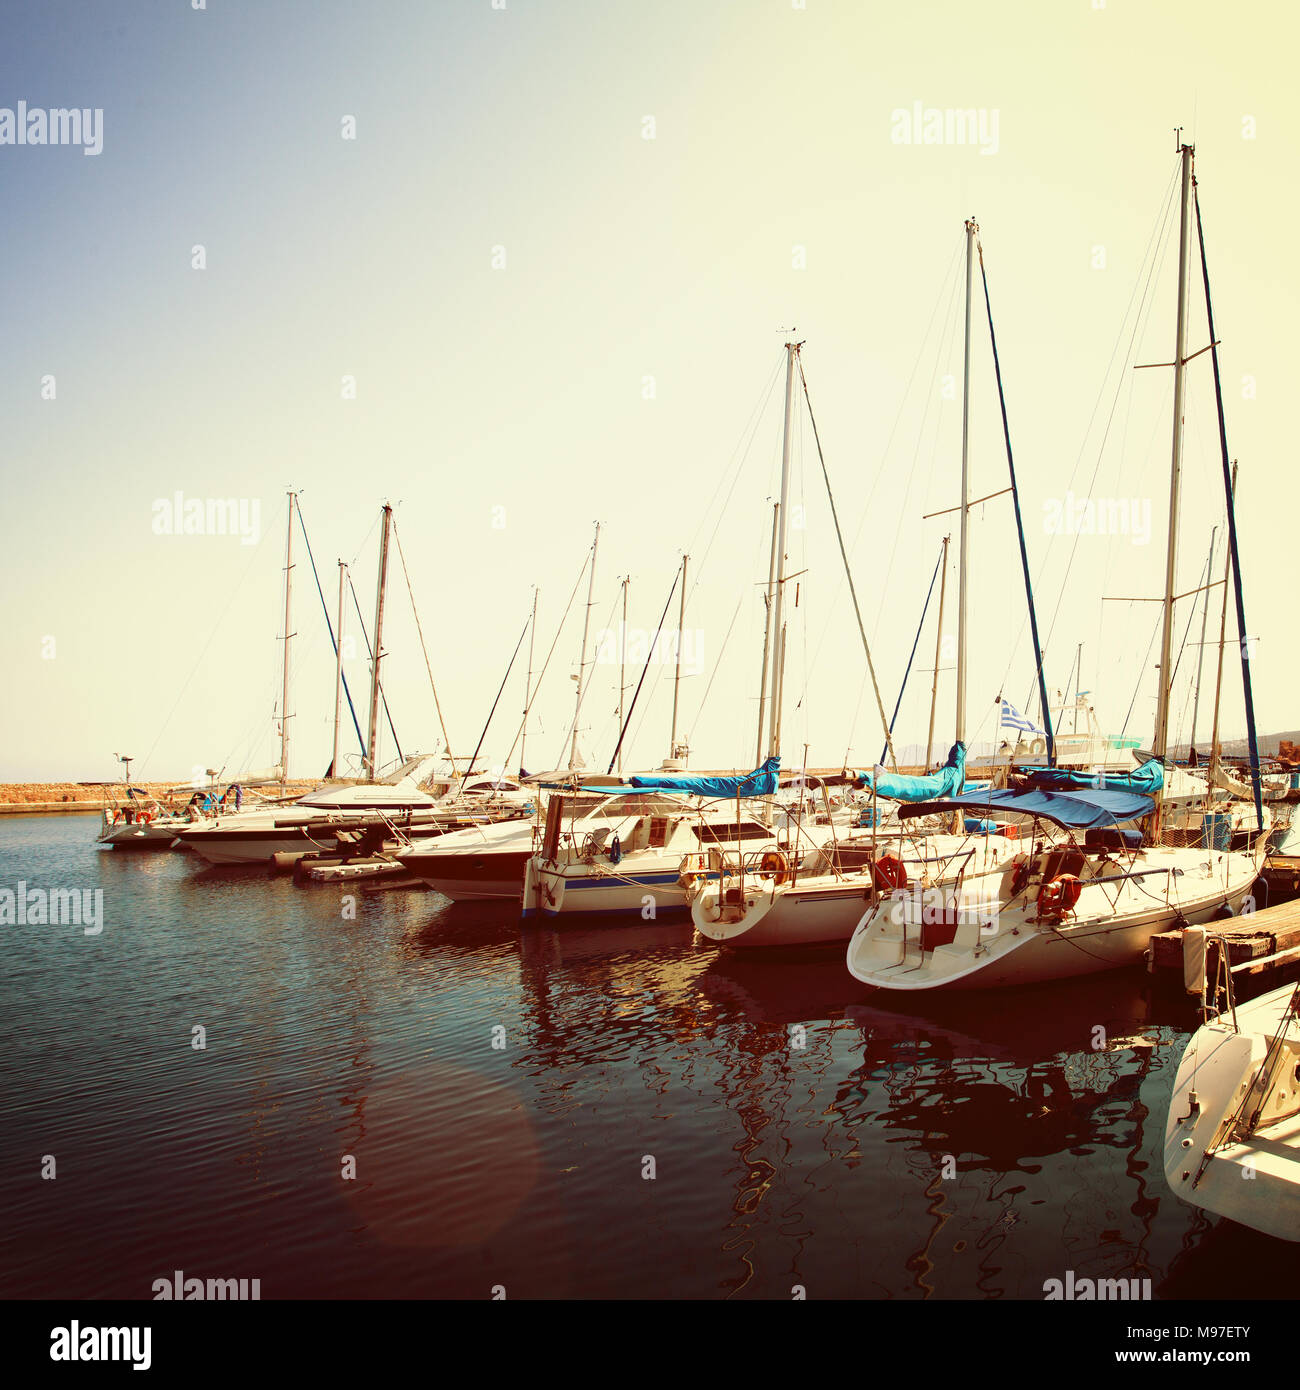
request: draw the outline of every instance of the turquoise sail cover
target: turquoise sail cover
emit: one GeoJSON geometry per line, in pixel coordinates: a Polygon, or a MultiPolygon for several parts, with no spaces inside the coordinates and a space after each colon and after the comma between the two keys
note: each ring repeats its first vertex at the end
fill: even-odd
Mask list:
{"type": "Polygon", "coordinates": [[[919,802],[958,795],[963,789],[966,760],[966,745],[959,741],[951,748],[946,764],[936,773],[921,776],[863,773],[860,784],[867,790],[874,789],[879,797],[902,802],[919,802]]]}
{"type": "Polygon", "coordinates": [[[1163,787],[1163,767],[1158,759],[1152,758],[1129,773],[1088,773],[1063,769],[1039,769],[1026,774],[1024,785],[1040,790],[1065,791],[1094,789],[1103,790],[1130,791],[1140,795],[1153,795],[1163,787]]]}
{"type": "Polygon", "coordinates": [[[627,787],[592,787],[583,789],[609,795],[625,795],[633,792],[654,791],[692,795],[713,799],[761,796],[774,794],[778,787],[779,756],[768,759],[758,768],[743,777],[707,777],[683,775],[646,775],[629,777],[627,787]]]}

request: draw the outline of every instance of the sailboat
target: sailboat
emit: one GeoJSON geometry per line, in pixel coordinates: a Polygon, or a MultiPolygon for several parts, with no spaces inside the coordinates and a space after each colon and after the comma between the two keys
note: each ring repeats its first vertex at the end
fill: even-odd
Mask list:
{"type": "MultiPolygon", "coordinates": [[[[692,917],[697,930],[706,938],[736,948],[821,945],[848,941],[865,914],[886,892],[919,878],[927,885],[960,884],[983,873],[997,873],[1016,854],[1019,816],[967,820],[960,812],[906,831],[893,807],[955,795],[964,789],[967,747],[965,739],[969,549],[969,405],[971,370],[971,308],[978,225],[970,218],[965,223],[966,253],[965,363],[963,396],[956,703],[956,740],[942,769],[922,777],[865,772],[855,781],[872,796],[870,834],[801,847],[799,854],[765,865],[739,846],[719,864],[716,879],[696,879],[691,896],[692,917]]],[[[1008,458],[1034,649],[1041,653],[1008,433],[1008,458]]],[[[780,688],[779,660],[775,663],[772,750],[779,749],[780,688]]],[[[790,420],[788,383],[784,465],[788,466],[790,420]]],[[[1040,657],[1037,676],[1044,710],[1048,707],[1040,657]]],[[[874,668],[863,630],[863,644],[874,685],[874,668]]],[[[1052,748],[1051,714],[1047,714],[1047,750],[1052,748]]],[[[886,751],[892,751],[891,730],[886,722],[886,751]]]]}
{"type": "Polygon", "coordinates": [[[1164,1154],[1165,1175],[1171,1190],[1184,1202],[1275,1237],[1294,1242],[1300,1239],[1300,985],[1286,985],[1242,1005],[1232,1004],[1190,1036],[1177,1071],[1167,1117],[1164,1154]]]}
{"type": "MultiPolygon", "coordinates": [[[[1236,913],[1249,895],[1263,862],[1263,835],[1249,853],[1161,845],[1161,782],[1147,796],[1133,789],[993,790],[905,808],[904,815],[956,806],[977,817],[1020,810],[1037,825],[1053,825],[1067,833],[1066,843],[1041,845],[1035,829],[1027,852],[1005,866],[999,879],[954,889],[927,921],[926,904],[900,894],[885,912],[880,904],[859,923],[848,947],[849,972],[864,983],[895,990],[980,988],[1027,984],[1093,972],[1138,961],[1152,936],[1176,921],[1200,924],[1223,912],[1236,913]],[[1125,827],[1143,820],[1146,835],[1125,827]]],[[[1193,202],[1192,147],[1179,142],[1182,178],[1169,535],[1154,754],[1163,761],[1167,752],[1171,688],[1170,679],[1182,454],[1189,238],[1193,202]]],[[[1230,484],[1227,505],[1240,628],[1245,631],[1230,484]]],[[[1243,659],[1248,724],[1254,756],[1254,720],[1249,672],[1243,659]]],[[[1206,303],[1217,390],[1219,374],[1206,272],[1206,303]]],[[[1227,483],[1227,450],[1219,395],[1220,437],[1227,483]]]]}

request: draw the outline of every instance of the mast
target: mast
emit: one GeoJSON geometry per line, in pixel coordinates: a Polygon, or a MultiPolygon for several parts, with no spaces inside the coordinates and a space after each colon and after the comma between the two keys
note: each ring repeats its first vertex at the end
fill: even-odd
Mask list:
{"type": "Polygon", "coordinates": [[[284,642],[282,666],[282,677],[280,775],[280,784],[282,793],[288,778],[290,733],[288,705],[290,677],[291,601],[291,581],[293,565],[292,552],[293,525],[296,502],[296,492],[291,489],[288,493],[288,519],[286,537],[285,579],[284,594],[284,642]]]}
{"type": "Polygon", "coordinates": [[[775,596],[772,630],[775,643],[773,658],[771,722],[769,740],[769,757],[780,755],[783,672],[785,650],[784,631],[784,585],[786,581],[786,552],[788,525],[788,503],[793,404],[793,385],[795,360],[802,343],[786,342],[787,367],[782,456],[782,466],[775,596]]]}
{"type": "Polygon", "coordinates": [[[374,628],[375,632],[372,662],[372,681],[367,758],[367,777],[372,781],[376,778],[377,767],[378,716],[381,686],[380,677],[380,664],[382,657],[382,627],[385,601],[389,542],[392,509],[390,504],[385,504],[382,510],[382,524],[376,610],[374,628]]]}
{"type": "Polygon", "coordinates": [[[948,549],[951,537],[947,534],[942,540],[942,557],[941,584],[935,652],[935,666],[933,676],[931,705],[925,764],[927,769],[931,766],[937,697],[939,666],[941,654],[948,549]]]}
{"type": "MultiPolygon", "coordinates": [[[[1167,755],[1171,687],[1170,676],[1172,654],[1174,603],[1176,588],[1177,550],[1182,460],[1185,385],[1189,215],[1193,146],[1180,144],[1181,170],[1181,192],[1178,297],[1174,367],[1175,371],[1169,524],[1157,710],[1153,751],[1162,761],[1167,755]]],[[[1155,809],[1151,818],[1152,839],[1159,835],[1163,795],[1157,791],[1155,809]]]]}
{"type": "Polygon", "coordinates": [[[535,585],[532,608],[528,662],[526,680],[524,706],[520,740],[520,759],[519,766],[521,779],[525,774],[526,726],[531,704],[531,686],[533,670],[538,590],[535,585]]]}
{"type": "Polygon", "coordinates": [[[1253,797],[1259,830],[1264,830],[1260,759],[1255,715],[1247,628],[1246,624],[1232,480],[1229,475],[1230,468],[1218,354],[1199,200],[1193,179],[1198,242],[1201,263],[1214,383],[1222,468],[1226,495],[1228,546],[1234,589],[1253,797]]]}
{"type": "Polygon", "coordinates": [[[332,775],[336,778],[340,776],[339,765],[341,712],[343,690],[343,634],[346,563],[340,559],[338,563],[339,577],[338,608],[336,630],[336,704],[334,722],[333,752],[331,765],[332,775]]]}
{"type": "Polygon", "coordinates": [[[1077,734],[1078,730],[1078,704],[1081,693],[1079,689],[1081,682],[1081,667],[1082,645],[1081,641],[1077,646],[1075,677],[1075,689],[1072,693],[1074,707],[1073,732],[1077,734]]]}
{"type": "MultiPolygon", "coordinates": [[[[1195,755],[1196,736],[1206,631],[1215,546],[1217,535],[1217,525],[1212,530],[1209,557],[1207,562],[1206,581],[1207,585],[1204,600],[1200,641],[1198,647],[1198,658],[1190,741],[1190,749],[1193,756],[1195,755]]],[[[1225,604],[1226,602],[1226,580],[1225,582],[1225,604]]]]}
{"type": "Polygon", "coordinates": [[[771,641],[773,593],[775,582],[777,548],[781,507],[779,502],[774,504],[768,581],[764,597],[765,605],[765,621],[762,668],[760,686],[757,740],[755,758],[755,768],[763,763],[763,749],[768,683],[769,658],[771,641]]]}
{"type": "MultiPolygon", "coordinates": [[[[1221,619],[1213,717],[1210,764],[1206,790],[1211,794],[1219,771],[1220,758],[1219,739],[1219,726],[1228,597],[1228,591],[1231,575],[1231,549],[1225,557],[1221,619]]],[[[1237,463],[1233,461],[1231,473],[1230,493],[1234,501],[1237,479],[1237,463]]]]}
{"type": "Polygon", "coordinates": [[[959,548],[958,639],[956,690],[956,714],[955,739],[959,742],[966,742],[966,664],[969,532],[969,417],[971,362],[971,321],[974,250],[978,227],[973,218],[965,222],[966,240],[966,281],[962,421],[961,498],[959,548]]]}
{"type": "Polygon", "coordinates": [[[622,618],[620,634],[620,675],[618,716],[619,720],[620,736],[616,759],[618,776],[622,776],[621,734],[624,721],[624,706],[625,682],[627,617],[627,599],[630,576],[624,576],[622,583],[622,618]]]}
{"type": "Polygon", "coordinates": [[[677,739],[679,695],[686,600],[686,581],[689,556],[683,555],[681,570],[682,591],[680,601],[678,634],[674,683],[672,719],[669,757],[674,760],[677,756],[677,739]]]}
{"type": "Polygon", "coordinates": [[[580,714],[583,696],[583,677],[587,661],[587,643],[589,627],[600,524],[597,522],[592,546],[587,605],[585,611],[580,665],[577,680],[577,691],[569,766],[570,772],[577,769],[577,748],[580,714]]]}

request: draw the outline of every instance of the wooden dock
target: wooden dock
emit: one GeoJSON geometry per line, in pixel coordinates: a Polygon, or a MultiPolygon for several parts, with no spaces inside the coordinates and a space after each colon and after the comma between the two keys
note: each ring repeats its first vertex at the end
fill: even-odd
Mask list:
{"type": "MultiPolygon", "coordinates": [[[[1279,953],[1300,945],[1300,898],[1233,918],[1206,924],[1205,934],[1221,937],[1227,942],[1229,961],[1232,965],[1259,962],[1241,971],[1241,975],[1256,976],[1276,968],[1296,964],[1300,957],[1291,957],[1280,962],[1270,959],[1279,953]]],[[[1181,974],[1184,968],[1184,929],[1175,929],[1155,935],[1151,940],[1151,969],[1158,972],[1175,971],[1181,974]]],[[[1213,973],[1217,944],[1207,942],[1207,967],[1213,973]]]]}

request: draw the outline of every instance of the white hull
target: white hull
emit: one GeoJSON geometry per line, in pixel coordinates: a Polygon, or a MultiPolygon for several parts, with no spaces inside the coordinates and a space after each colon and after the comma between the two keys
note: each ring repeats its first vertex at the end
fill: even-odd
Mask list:
{"type": "Polygon", "coordinates": [[[914,899],[885,904],[856,930],[846,953],[849,972],[864,983],[897,991],[1015,987],[1087,975],[1140,962],[1152,935],[1169,928],[1179,916],[1192,926],[1213,920],[1226,904],[1235,915],[1251,891],[1259,868],[1251,856],[1158,847],[1142,851],[1130,872],[1115,860],[1095,867],[1101,878],[1084,878],[1076,907],[1054,921],[1040,918],[1033,888],[1010,902],[963,900],[943,904],[957,919],[924,946],[925,922],[917,919],[914,899]]]}
{"type": "Polygon", "coordinates": [[[685,890],[679,881],[681,852],[644,859],[623,873],[622,866],[611,866],[607,872],[595,874],[581,863],[568,866],[538,866],[536,859],[529,859],[524,875],[522,916],[554,917],[573,914],[629,914],[645,920],[656,920],[665,913],[681,913],[688,907],[685,890]]]}
{"type": "Polygon", "coordinates": [[[1235,1029],[1231,1011],[1204,1025],[1189,1039],[1175,1079],[1166,1126],[1164,1168],[1169,1186],[1181,1201],[1283,1240],[1300,1241],[1300,1104],[1295,1079],[1300,1060],[1300,1024],[1289,1010],[1296,986],[1288,985],[1237,1008],[1235,1029]],[[1272,1062],[1268,1077],[1260,1076],[1267,1057],[1272,1062]],[[1260,1119],[1252,1126],[1246,1118],[1258,1110],[1260,1119]]]}

